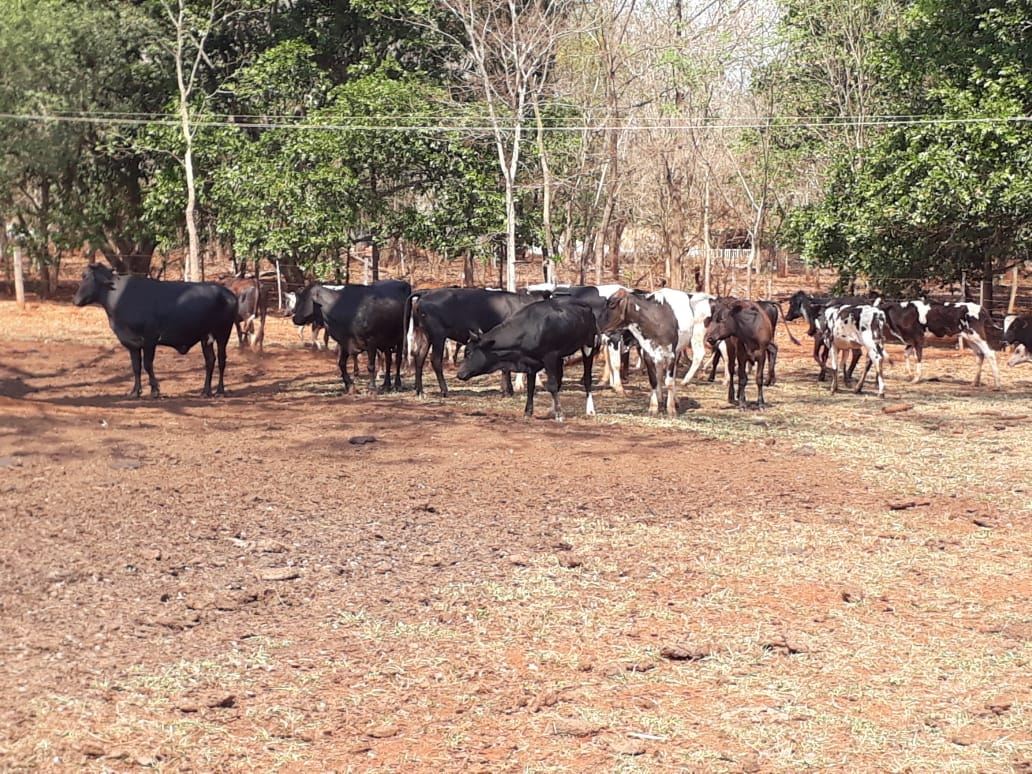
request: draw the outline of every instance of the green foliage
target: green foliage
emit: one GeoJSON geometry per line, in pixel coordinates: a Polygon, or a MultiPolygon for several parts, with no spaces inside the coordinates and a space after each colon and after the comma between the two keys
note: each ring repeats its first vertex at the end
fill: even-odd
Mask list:
{"type": "Polygon", "coordinates": [[[816,263],[837,267],[845,275],[864,274],[889,291],[926,281],[955,281],[965,272],[973,279],[1027,257],[1032,246],[1032,126],[1007,119],[1032,112],[1032,47],[1027,46],[1027,31],[1032,23],[1032,9],[1027,2],[988,3],[975,1],[920,0],[909,10],[904,31],[881,42],[881,77],[892,87],[894,113],[926,115],[934,119],[979,119],[973,123],[929,123],[895,127],[876,138],[859,166],[841,162],[834,169],[824,200],[794,214],[791,231],[796,244],[816,263]]]}

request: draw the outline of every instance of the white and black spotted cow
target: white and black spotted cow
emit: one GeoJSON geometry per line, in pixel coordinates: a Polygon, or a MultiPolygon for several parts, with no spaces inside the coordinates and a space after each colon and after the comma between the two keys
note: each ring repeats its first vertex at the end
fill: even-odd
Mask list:
{"type": "Polygon", "coordinates": [[[638,343],[645,362],[652,390],[650,397],[649,414],[658,414],[664,386],[666,390],[666,413],[671,416],[677,416],[676,384],[675,372],[680,335],[679,324],[673,309],[666,301],[651,296],[641,295],[621,289],[608,298],[598,331],[605,333],[626,329],[632,334],[638,343]]]}
{"type": "MultiPolygon", "coordinates": [[[[831,359],[832,381],[831,390],[834,394],[838,389],[839,358],[848,351],[863,351],[867,357],[864,369],[855,389],[857,395],[861,392],[871,366],[875,365],[879,397],[884,397],[885,385],[883,374],[883,365],[886,358],[884,346],[887,323],[884,311],[874,305],[857,305],[829,306],[823,312],[823,336],[831,359]]],[[[846,365],[844,358],[841,364],[846,365]]]]}
{"type": "Polygon", "coordinates": [[[888,326],[892,334],[905,345],[905,355],[908,372],[910,358],[914,357],[916,361],[914,383],[921,379],[924,339],[927,332],[937,337],[958,336],[958,348],[967,347],[977,358],[977,370],[973,383],[976,387],[981,384],[981,375],[984,364],[987,359],[993,372],[995,389],[1000,389],[999,370],[994,351],[989,342],[989,333],[995,326],[988,314],[978,303],[966,302],[929,303],[921,299],[902,302],[877,303],[886,313],[888,326]]]}
{"type": "Polygon", "coordinates": [[[1028,362],[1032,362],[1032,315],[1009,315],[1004,322],[1004,335],[1003,340],[1005,345],[1014,347],[1013,353],[1007,364],[1011,367],[1028,362]]]}

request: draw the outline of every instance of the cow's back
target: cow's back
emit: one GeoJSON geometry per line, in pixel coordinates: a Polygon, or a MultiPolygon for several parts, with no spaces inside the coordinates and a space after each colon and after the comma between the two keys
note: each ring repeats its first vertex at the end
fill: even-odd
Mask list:
{"type": "Polygon", "coordinates": [[[218,339],[227,339],[236,318],[238,307],[237,297],[227,288],[215,283],[197,283],[153,280],[146,278],[126,277],[119,282],[111,315],[112,328],[124,343],[150,342],[173,347],[184,352],[194,345],[212,336],[218,339]]]}

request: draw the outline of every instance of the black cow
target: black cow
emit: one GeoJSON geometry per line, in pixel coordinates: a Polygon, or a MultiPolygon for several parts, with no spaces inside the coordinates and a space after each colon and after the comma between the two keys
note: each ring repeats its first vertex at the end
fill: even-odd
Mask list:
{"type": "Polygon", "coordinates": [[[1014,351],[1007,365],[1011,367],[1027,362],[1032,362],[1032,315],[1012,316],[1005,318],[1003,341],[1006,346],[1014,346],[1014,351]]]}
{"type": "Polygon", "coordinates": [[[330,335],[339,345],[338,362],[346,393],[352,390],[354,382],[347,368],[347,358],[366,352],[371,389],[376,389],[376,352],[384,353],[386,367],[385,380],[381,389],[401,388],[400,372],[403,338],[402,316],[411,288],[408,282],[397,280],[385,280],[369,285],[346,285],[340,290],[330,290],[318,285],[311,286],[298,295],[292,322],[301,325],[313,318],[317,306],[330,335]],[[395,379],[392,386],[391,375],[392,361],[396,358],[395,379]]]}
{"type": "MultiPolygon", "coordinates": [[[[534,293],[515,293],[477,288],[460,288],[450,287],[417,292],[410,295],[404,309],[404,327],[406,348],[414,359],[416,395],[423,395],[422,374],[428,352],[443,397],[447,397],[448,391],[443,372],[445,341],[450,339],[460,344],[468,344],[471,332],[492,330],[522,308],[541,300],[541,295],[534,293]]],[[[511,379],[507,369],[502,369],[504,379],[503,394],[513,395],[511,379]]]]}
{"type": "Polygon", "coordinates": [[[546,388],[552,396],[554,418],[562,422],[563,415],[558,396],[562,385],[564,358],[579,351],[583,356],[583,384],[586,394],[586,415],[595,414],[591,389],[593,361],[598,337],[595,317],[590,307],[571,298],[545,300],[521,308],[505,321],[483,334],[472,332],[467,335],[466,356],[457,373],[458,378],[463,380],[500,370],[527,374],[527,398],[524,415],[532,416],[537,373],[543,369],[547,376],[546,388]]]}
{"type": "Polygon", "coordinates": [[[212,397],[211,385],[217,353],[219,377],[215,395],[223,395],[227,343],[237,316],[237,299],[231,291],[219,284],[166,281],[118,275],[109,268],[94,264],[87,267],[72,302],[79,307],[95,303],[104,307],[111,328],[121,343],[129,350],[135,382],[128,395],[138,399],[141,394],[141,364],[147,370],[152,398],[161,396],[153,367],[156,345],[170,346],[184,355],[197,343],[201,344],[206,368],[203,396],[212,397]]]}
{"type": "MultiPolygon", "coordinates": [[[[826,308],[847,305],[862,305],[871,303],[870,299],[858,296],[824,297],[812,296],[800,290],[790,297],[789,309],[784,318],[786,322],[793,321],[801,317],[809,324],[807,333],[814,340],[813,358],[820,368],[817,380],[822,382],[826,377],[826,367],[829,351],[825,343],[825,332],[822,328],[825,319],[823,313],[826,308]]],[[[858,350],[854,352],[846,370],[846,382],[850,382],[861,354],[858,350]]]]}

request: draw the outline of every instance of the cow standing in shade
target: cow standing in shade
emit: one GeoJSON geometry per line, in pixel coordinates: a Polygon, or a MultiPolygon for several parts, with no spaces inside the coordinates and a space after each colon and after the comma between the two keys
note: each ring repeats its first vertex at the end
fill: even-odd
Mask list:
{"type": "Polygon", "coordinates": [[[127,395],[136,399],[142,395],[141,367],[147,371],[152,398],[160,397],[159,383],[152,368],[157,345],[172,347],[181,354],[185,354],[196,344],[201,344],[205,362],[205,381],[201,396],[212,397],[211,384],[217,355],[219,374],[216,396],[225,394],[224,377],[226,362],[226,346],[237,317],[237,299],[230,290],[218,284],[168,281],[118,275],[108,268],[94,264],[86,268],[72,302],[78,307],[96,303],[104,308],[113,332],[130,354],[135,383],[127,395]]]}
{"type": "Polygon", "coordinates": [[[458,378],[465,381],[473,377],[501,370],[527,374],[527,396],[524,414],[528,417],[532,416],[537,373],[544,370],[547,376],[546,387],[552,397],[554,418],[559,422],[564,418],[558,396],[563,378],[564,358],[579,351],[583,357],[583,384],[586,395],[586,415],[595,414],[592,392],[592,367],[598,337],[595,317],[590,307],[572,298],[544,300],[521,308],[505,321],[483,334],[473,331],[467,337],[466,356],[457,373],[458,378]]]}
{"type": "Polygon", "coordinates": [[[366,352],[371,389],[376,389],[376,358],[378,351],[384,355],[386,365],[385,378],[381,390],[401,387],[400,369],[403,338],[402,316],[406,300],[411,292],[409,282],[388,279],[369,285],[348,285],[334,292],[316,284],[305,289],[298,297],[293,319],[296,325],[312,317],[315,307],[319,308],[330,335],[339,345],[338,363],[346,393],[353,389],[354,382],[347,368],[348,358],[366,352]],[[395,362],[395,379],[392,385],[391,374],[392,362],[395,362]]]}
{"type": "Polygon", "coordinates": [[[1028,362],[1032,362],[1032,315],[1025,315],[1021,316],[1011,315],[1006,318],[1004,324],[1004,335],[1003,340],[1005,345],[1015,347],[1012,355],[1007,364],[1011,367],[1028,362]]]}

